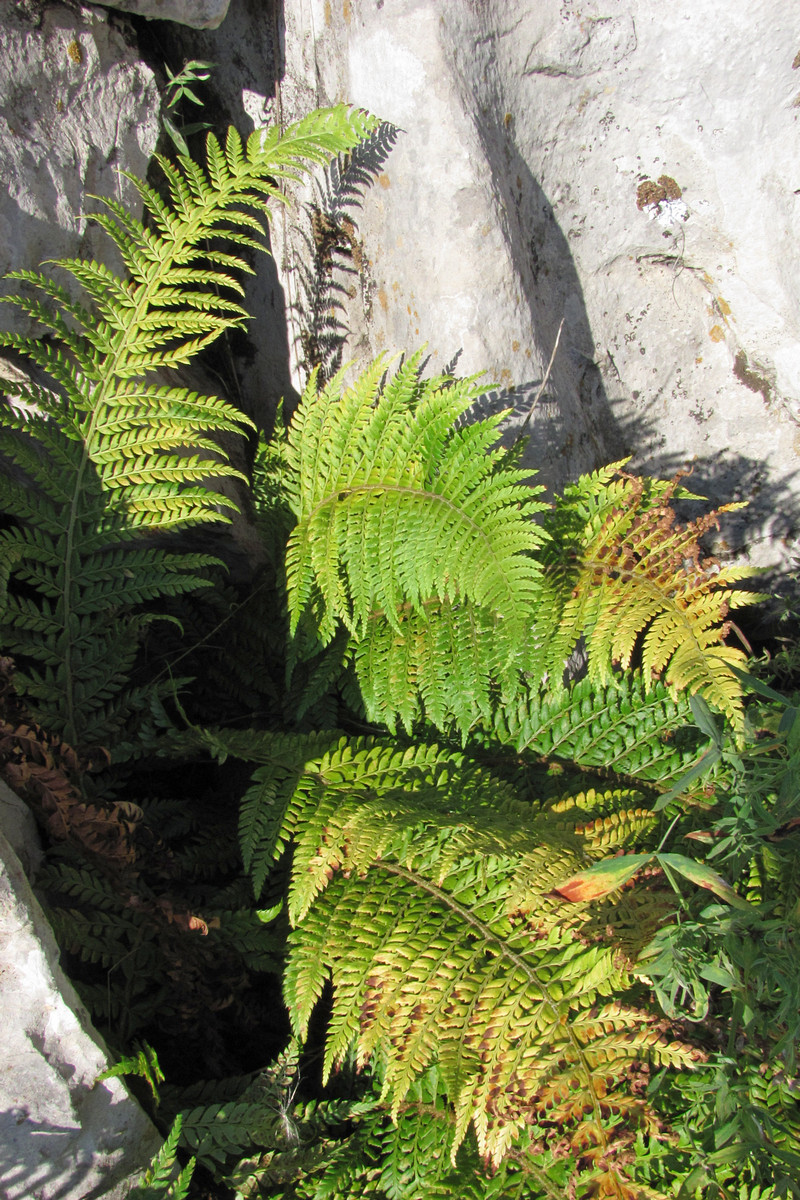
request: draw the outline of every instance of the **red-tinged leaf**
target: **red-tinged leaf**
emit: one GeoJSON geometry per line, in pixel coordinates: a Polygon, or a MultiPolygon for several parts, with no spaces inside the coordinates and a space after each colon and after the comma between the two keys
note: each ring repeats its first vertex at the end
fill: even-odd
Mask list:
{"type": "Polygon", "coordinates": [[[691,882],[710,891],[733,906],[742,909],[748,909],[752,906],[743,898],[717,873],[705,865],[680,854],[663,853],[656,856],[662,865],[672,868],[691,882]]]}
{"type": "Polygon", "coordinates": [[[614,891],[630,880],[642,866],[652,859],[652,854],[638,854],[623,855],[602,861],[574,875],[554,889],[569,901],[575,902],[598,899],[614,891]]]}

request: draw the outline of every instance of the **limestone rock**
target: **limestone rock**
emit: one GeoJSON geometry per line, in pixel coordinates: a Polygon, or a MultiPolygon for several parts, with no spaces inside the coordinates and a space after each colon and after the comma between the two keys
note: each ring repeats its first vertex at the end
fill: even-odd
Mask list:
{"type": "MultiPolygon", "coordinates": [[[[308,243],[315,211],[339,230],[326,236],[335,264],[318,325],[340,330],[344,359],[428,345],[434,368],[456,359],[459,374],[485,369],[502,389],[487,397],[487,406],[512,405],[516,423],[524,420],[563,317],[565,325],[554,374],[534,413],[528,459],[554,485],[606,460],[633,454],[635,467],[665,476],[693,464],[692,488],[716,501],[747,500],[748,511],[727,520],[717,549],[767,563],[783,561],[800,528],[800,303],[798,138],[800,134],[800,42],[791,7],[779,0],[733,0],[722,12],[714,0],[627,1],[491,0],[476,6],[441,0],[285,0],[287,70],[280,86],[283,119],[340,97],[372,110],[399,129],[394,145],[358,196],[331,172],[309,198],[308,243]]],[[[298,278],[303,246],[301,236],[280,251],[287,289],[298,278]]],[[[315,313],[307,305],[296,358],[306,358],[315,313]]]]}
{"type": "Polygon", "coordinates": [[[96,0],[98,4],[151,18],[171,21],[200,29],[208,28],[215,29],[221,24],[227,13],[229,0],[96,0]]]}
{"type": "MultiPolygon", "coordinates": [[[[102,9],[84,8],[78,14],[60,5],[45,8],[38,28],[12,6],[5,6],[0,24],[0,171],[5,185],[0,199],[0,272],[38,268],[45,260],[84,254],[107,256],[104,237],[87,219],[87,213],[99,207],[92,195],[109,195],[137,207],[137,194],[119,172],[125,169],[144,176],[158,136],[159,97],[153,76],[102,9]]],[[[31,325],[7,304],[0,307],[0,327],[28,333],[31,325]]]]}
{"type": "Polygon", "coordinates": [[[29,879],[34,879],[42,860],[43,854],[34,818],[30,810],[18,796],[0,778],[0,830],[19,860],[22,867],[29,879]]]}
{"type": "Polygon", "coordinates": [[[0,831],[0,1010],[4,1016],[0,1028],[0,1194],[7,1200],[80,1200],[84,1197],[122,1197],[129,1189],[129,1177],[145,1168],[162,1139],[118,1078],[95,1084],[96,1076],[109,1064],[107,1053],[78,997],[59,965],[59,954],[51,930],[11,844],[0,831]]]}

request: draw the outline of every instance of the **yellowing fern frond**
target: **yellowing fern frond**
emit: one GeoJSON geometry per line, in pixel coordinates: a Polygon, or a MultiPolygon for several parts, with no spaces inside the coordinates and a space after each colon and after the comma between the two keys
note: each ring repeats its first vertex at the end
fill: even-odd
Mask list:
{"type": "Polygon", "coordinates": [[[745,664],[744,652],[724,643],[731,627],[727,619],[730,610],[761,598],[734,586],[754,572],[748,568],[725,567],[701,554],[700,539],[724,512],[740,507],[731,504],[685,525],[678,524],[672,504],[679,489],[679,478],[665,483],[626,475],[617,464],[602,473],[585,477],[564,493],[549,524],[554,537],[546,550],[548,582],[559,599],[560,619],[548,631],[547,666],[557,677],[579,638],[586,638],[590,679],[596,686],[610,683],[613,664],[627,669],[640,648],[645,678],[663,678],[673,692],[698,693],[736,724],[742,716],[741,686],[734,669],[745,664]]]}
{"type": "MultiPolygon", "coordinates": [[[[245,846],[251,846],[250,829],[271,827],[271,853],[294,845],[288,912],[293,926],[285,991],[295,1029],[302,1038],[329,977],[333,983],[333,1004],[325,1055],[326,1076],[354,1045],[359,1063],[376,1063],[386,1102],[396,1117],[423,1072],[437,1063],[454,1114],[453,1157],[471,1125],[484,1158],[498,1165],[527,1126],[542,1119],[560,1122],[573,1149],[585,1139],[623,1186],[627,1176],[621,1162],[614,1163],[618,1115],[628,1111],[625,1138],[649,1120],[646,1103],[628,1095],[624,1081],[633,1062],[692,1064],[691,1048],[664,1040],[651,1016],[623,999],[632,978],[612,929],[618,921],[632,942],[624,895],[609,898],[600,914],[589,905],[564,905],[553,889],[574,865],[606,854],[609,844],[631,840],[651,823],[634,791],[579,796],[537,813],[517,799],[512,788],[463,755],[434,747],[401,748],[369,739],[332,741],[326,752],[280,767],[277,735],[261,734],[250,756],[273,761],[255,781],[242,831],[245,846]],[[591,1131],[585,1124],[586,1110],[594,1114],[591,1131]]],[[[241,735],[215,734],[213,743],[242,751],[241,735]]],[[[649,930],[639,898],[634,914],[649,930]]]]}

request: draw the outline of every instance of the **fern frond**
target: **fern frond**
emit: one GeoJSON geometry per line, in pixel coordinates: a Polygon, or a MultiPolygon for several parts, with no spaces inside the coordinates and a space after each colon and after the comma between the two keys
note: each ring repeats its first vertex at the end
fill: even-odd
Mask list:
{"type": "Polygon", "coordinates": [[[698,693],[736,724],[742,717],[741,685],[734,670],[745,665],[745,653],[723,643],[729,627],[725,620],[730,609],[759,599],[755,594],[734,590],[734,585],[754,573],[748,568],[721,567],[713,560],[702,558],[699,541],[721,514],[739,506],[731,504],[681,527],[671,504],[679,488],[679,478],[667,483],[634,477],[608,468],[603,474],[584,478],[566,491],[547,524],[553,537],[545,552],[545,567],[561,616],[556,628],[543,629],[539,640],[547,640],[546,665],[557,678],[580,636],[587,642],[590,679],[599,686],[611,682],[613,663],[629,668],[635,649],[641,645],[644,675],[657,678],[663,675],[672,692],[698,693]]]}
{"type": "Polygon", "coordinates": [[[176,1174],[176,1157],[181,1131],[181,1119],[179,1115],[175,1121],[163,1145],[144,1174],[142,1183],[133,1188],[128,1194],[130,1200],[186,1200],[196,1161],[193,1157],[183,1169],[176,1174]]]}
{"type": "Polygon", "coordinates": [[[205,168],[184,158],[173,164],[162,161],[170,198],[162,199],[149,184],[130,177],[153,221],[148,227],[114,198],[101,199],[103,210],[92,217],[114,243],[128,271],[120,275],[101,264],[68,259],[52,264],[85,291],[87,307],[47,275],[26,270],[13,276],[28,289],[23,295],[1,299],[15,304],[51,333],[48,342],[0,333],[0,344],[15,348],[48,375],[57,395],[34,383],[21,387],[4,414],[2,452],[23,476],[0,481],[0,508],[12,521],[0,537],[4,573],[49,598],[36,639],[29,636],[31,613],[27,602],[8,605],[9,648],[29,657],[29,700],[73,745],[120,736],[120,727],[103,723],[111,693],[123,691],[144,625],[136,611],[142,604],[207,584],[211,557],[167,555],[162,546],[143,552],[142,538],[201,523],[228,521],[233,502],[213,489],[222,481],[239,476],[214,436],[223,431],[244,434],[252,422],[228,403],[158,382],[153,374],[186,363],[227,330],[240,327],[247,317],[238,300],[243,290],[236,274],[252,270],[237,251],[259,245],[266,226],[265,201],[280,195],[276,175],[299,176],[332,154],[350,149],[375,126],[375,119],[340,106],[313,114],[285,131],[252,135],[245,148],[231,131],[224,154],[214,136],[208,139],[205,168]]]}
{"type": "Polygon", "coordinates": [[[478,714],[487,714],[489,688],[499,683],[506,694],[514,694],[524,664],[531,611],[538,597],[540,570],[533,556],[543,536],[529,518],[542,508],[523,471],[502,469],[497,443],[500,417],[454,428],[480,391],[476,380],[420,379],[418,353],[383,383],[388,363],[380,358],[346,389],[341,372],[320,391],[313,376],[287,436],[288,498],[297,522],[289,540],[286,564],[291,630],[295,634],[302,618],[310,623],[324,646],[343,625],[357,644],[356,662],[369,713],[393,725],[397,715],[407,727],[420,711],[441,728],[454,722],[464,735],[478,714]],[[448,681],[457,669],[462,677],[448,681]]]}
{"type": "MultiPolygon", "coordinates": [[[[343,740],[309,761],[282,790],[262,776],[257,787],[271,787],[272,847],[295,844],[287,913],[293,926],[285,988],[295,1030],[302,1037],[328,977],[333,979],[334,997],[325,1056],[326,1076],[354,1044],[359,1063],[376,1062],[386,1101],[396,1118],[418,1077],[437,1062],[454,1112],[453,1157],[472,1124],[481,1154],[498,1165],[527,1125],[554,1110],[578,1140],[586,1135],[577,1117],[587,1104],[595,1114],[591,1143],[607,1153],[616,1117],[627,1104],[624,1081],[633,1060],[692,1064],[691,1048],[663,1040],[649,1014],[629,1004],[617,1009],[608,997],[623,995],[633,979],[608,928],[624,917],[624,901],[610,905],[601,919],[606,932],[599,940],[593,932],[598,916],[586,905],[563,906],[553,889],[585,855],[603,857],[609,844],[633,841],[653,825],[634,792],[578,797],[537,813],[516,798],[512,789],[466,757],[434,747],[417,746],[404,750],[369,739],[343,740]],[[276,834],[276,813],[284,813],[276,834]]],[[[629,1130],[644,1118],[645,1108],[631,1101],[629,1130]]],[[[244,839],[252,835],[253,810],[242,821],[244,839]]]]}
{"type": "Polygon", "coordinates": [[[517,750],[574,763],[583,768],[594,768],[664,786],[679,780],[697,755],[701,738],[692,726],[693,720],[689,703],[659,682],[646,683],[640,672],[628,671],[615,676],[605,686],[587,678],[555,692],[544,689],[497,710],[491,732],[501,742],[513,745],[517,750]]]}

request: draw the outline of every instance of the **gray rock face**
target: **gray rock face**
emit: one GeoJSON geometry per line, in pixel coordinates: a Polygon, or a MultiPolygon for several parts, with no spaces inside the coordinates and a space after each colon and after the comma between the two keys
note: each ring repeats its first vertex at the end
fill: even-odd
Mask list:
{"type": "MultiPolygon", "coordinates": [[[[44,260],[84,253],[98,254],[104,240],[85,215],[99,206],[91,195],[108,195],[136,206],[136,193],[120,173],[123,168],[144,176],[158,136],[159,97],[152,73],[137,57],[118,29],[111,26],[104,10],[85,8],[79,16],[62,6],[45,9],[39,28],[6,5],[0,23],[0,173],[5,185],[0,196],[0,274],[22,268],[37,268],[44,260]]],[[[28,323],[6,304],[0,308],[0,327],[29,331],[28,323]]]]}
{"type": "MultiPolygon", "coordinates": [[[[118,1078],[95,1084],[96,1076],[108,1066],[108,1055],[74,990],[59,966],[59,953],[50,927],[9,840],[0,832],[0,1011],[3,1017],[0,1027],[0,1194],[7,1200],[79,1200],[87,1196],[121,1197],[130,1189],[129,1178],[145,1167],[162,1142],[157,1132],[118,1078]]],[[[28,835],[20,835],[22,818],[14,816],[14,799],[6,788],[0,798],[3,827],[14,828],[23,845],[30,847],[28,835]]]]}
{"type": "MultiPolygon", "coordinates": [[[[353,198],[329,176],[308,202],[340,224],[339,250],[326,318],[341,326],[345,358],[428,345],[434,368],[456,359],[459,374],[483,369],[505,389],[487,397],[487,406],[511,404],[521,422],[540,381],[562,317],[565,325],[554,373],[533,417],[528,459],[554,484],[605,461],[633,453],[635,467],[665,476],[693,463],[692,487],[716,501],[747,500],[750,508],[727,521],[717,548],[762,562],[781,561],[800,528],[797,457],[800,446],[800,253],[798,249],[800,42],[792,9],[780,0],[738,1],[721,10],[714,0],[580,2],[493,0],[477,5],[438,0],[344,0],[334,3],[287,0],[283,117],[340,97],[370,109],[401,130],[367,194],[353,198]],[[341,216],[350,218],[363,270],[347,254],[341,216]]],[[[278,255],[290,291],[303,240],[278,255]]],[[[296,345],[299,359],[309,335],[307,312],[296,345]]]]}
{"type": "Polygon", "coordinates": [[[99,4],[150,18],[172,21],[200,29],[208,28],[215,29],[222,23],[228,10],[229,0],[95,0],[99,4]]]}

